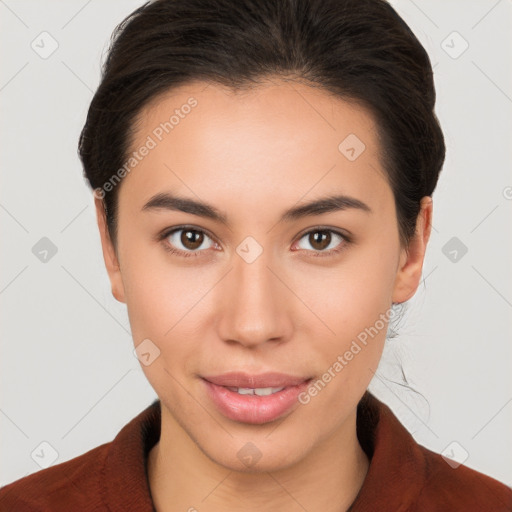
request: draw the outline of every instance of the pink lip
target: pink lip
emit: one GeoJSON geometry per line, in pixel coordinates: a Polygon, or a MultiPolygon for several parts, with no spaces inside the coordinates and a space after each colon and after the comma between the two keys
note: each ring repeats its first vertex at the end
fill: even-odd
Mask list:
{"type": "Polygon", "coordinates": [[[284,387],[295,386],[300,384],[309,379],[308,377],[299,377],[281,373],[271,372],[256,375],[252,375],[241,372],[230,372],[221,375],[213,376],[203,376],[202,378],[210,382],[219,386],[224,386],[248,388],[284,387]]]}
{"type": "Polygon", "coordinates": [[[264,374],[248,380],[248,376],[244,374],[226,374],[214,379],[218,381],[222,380],[228,384],[220,385],[203,378],[207,394],[223,415],[232,420],[252,424],[261,424],[275,420],[286,413],[298,400],[298,395],[307,389],[310,379],[299,379],[281,374],[264,374]],[[280,387],[287,386],[282,390],[269,396],[241,395],[223,386],[252,388],[273,387],[280,387]],[[288,383],[292,382],[292,385],[281,384],[286,377],[288,383]]]}

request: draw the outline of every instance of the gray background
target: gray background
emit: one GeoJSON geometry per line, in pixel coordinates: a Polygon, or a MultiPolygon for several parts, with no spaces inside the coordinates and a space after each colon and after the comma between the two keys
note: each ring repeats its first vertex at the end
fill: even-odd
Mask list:
{"type": "MultiPolygon", "coordinates": [[[[92,195],[84,183],[76,150],[78,136],[99,77],[100,60],[113,28],[142,1],[25,1],[0,0],[0,42],[3,56],[0,72],[1,142],[0,224],[2,229],[0,288],[1,327],[0,486],[50,465],[63,462],[112,439],[120,429],[156,397],[132,352],[133,346],[125,306],[114,301],[104,267],[94,215],[92,195]]],[[[446,138],[447,158],[434,199],[434,227],[424,267],[424,279],[401,324],[399,337],[390,341],[370,389],[393,410],[419,443],[452,459],[465,459],[465,464],[512,486],[512,385],[511,381],[512,285],[512,185],[510,144],[512,132],[512,100],[511,1],[438,1],[403,0],[391,2],[428,50],[435,70],[438,99],[437,110],[446,138]],[[398,361],[402,362],[410,383],[421,395],[399,386],[398,361]]]]}

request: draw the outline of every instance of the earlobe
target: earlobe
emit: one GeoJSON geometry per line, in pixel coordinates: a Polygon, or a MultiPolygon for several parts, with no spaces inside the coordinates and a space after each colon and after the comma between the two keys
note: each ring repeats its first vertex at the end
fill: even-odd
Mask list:
{"type": "Polygon", "coordinates": [[[398,271],[396,277],[392,298],[392,302],[397,303],[402,303],[410,299],[415,293],[420,282],[426,249],[430,236],[432,224],[432,213],[433,205],[431,196],[426,196],[422,198],[420,205],[420,211],[418,215],[415,234],[411,240],[407,249],[402,249],[398,271]]]}
{"type": "Polygon", "coordinates": [[[103,200],[95,196],[94,198],[95,204],[97,223],[100,235],[104,261],[111,285],[112,293],[116,300],[125,303],[124,285],[122,279],[121,271],[117,254],[109,233],[106,219],[106,215],[103,200]]]}

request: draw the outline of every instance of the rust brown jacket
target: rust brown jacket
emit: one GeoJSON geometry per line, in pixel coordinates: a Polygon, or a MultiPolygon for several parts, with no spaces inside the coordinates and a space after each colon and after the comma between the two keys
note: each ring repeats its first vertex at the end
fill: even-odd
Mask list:
{"type": "MultiPolygon", "coordinates": [[[[418,444],[387,406],[367,391],[358,405],[357,422],[357,434],[362,447],[370,459],[370,466],[362,487],[350,508],[349,512],[455,512],[512,512],[512,489],[497,480],[462,465],[449,464],[442,456],[418,444]]],[[[113,441],[97,447],[75,458],[29,475],[5,486],[0,489],[0,511],[19,512],[154,512],[146,471],[147,455],[159,439],[161,412],[159,399],[154,402],[122,428],[113,441]]]]}

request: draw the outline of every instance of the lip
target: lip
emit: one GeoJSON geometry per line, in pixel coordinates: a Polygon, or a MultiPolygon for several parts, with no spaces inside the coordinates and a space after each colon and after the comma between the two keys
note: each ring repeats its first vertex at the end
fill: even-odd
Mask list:
{"type": "Polygon", "coordinates": [[[256,388],[279,387],[285,387],[296,386],[311,378],[309,377],[303,377],[274,372],[269,372],[256,375],[252,375],[241,372],[230,372],[221,375],[211,376],[202,376],[203,379],[219,386],[226,386],[242,388],[256,388]]]}
{"type": "Polygon", "coordinates": [[[270,373],[254,376],[238,373],[231,373],[213,377],[201,378],[205,384],[205,391],[207,395],[221,413],[228,418],[235,421],[251,424],[262,424],[276,420],[287,413],[298,400],[299,394],[306,390],[312,378],[300,378],[282,374],[270,373]],[[247,395],[241,395],[224,386],[249,388],[284,387],[286,388],[269,396],[247,395]],[[225,384],[216,384],[221,381],[225,384]]]}

